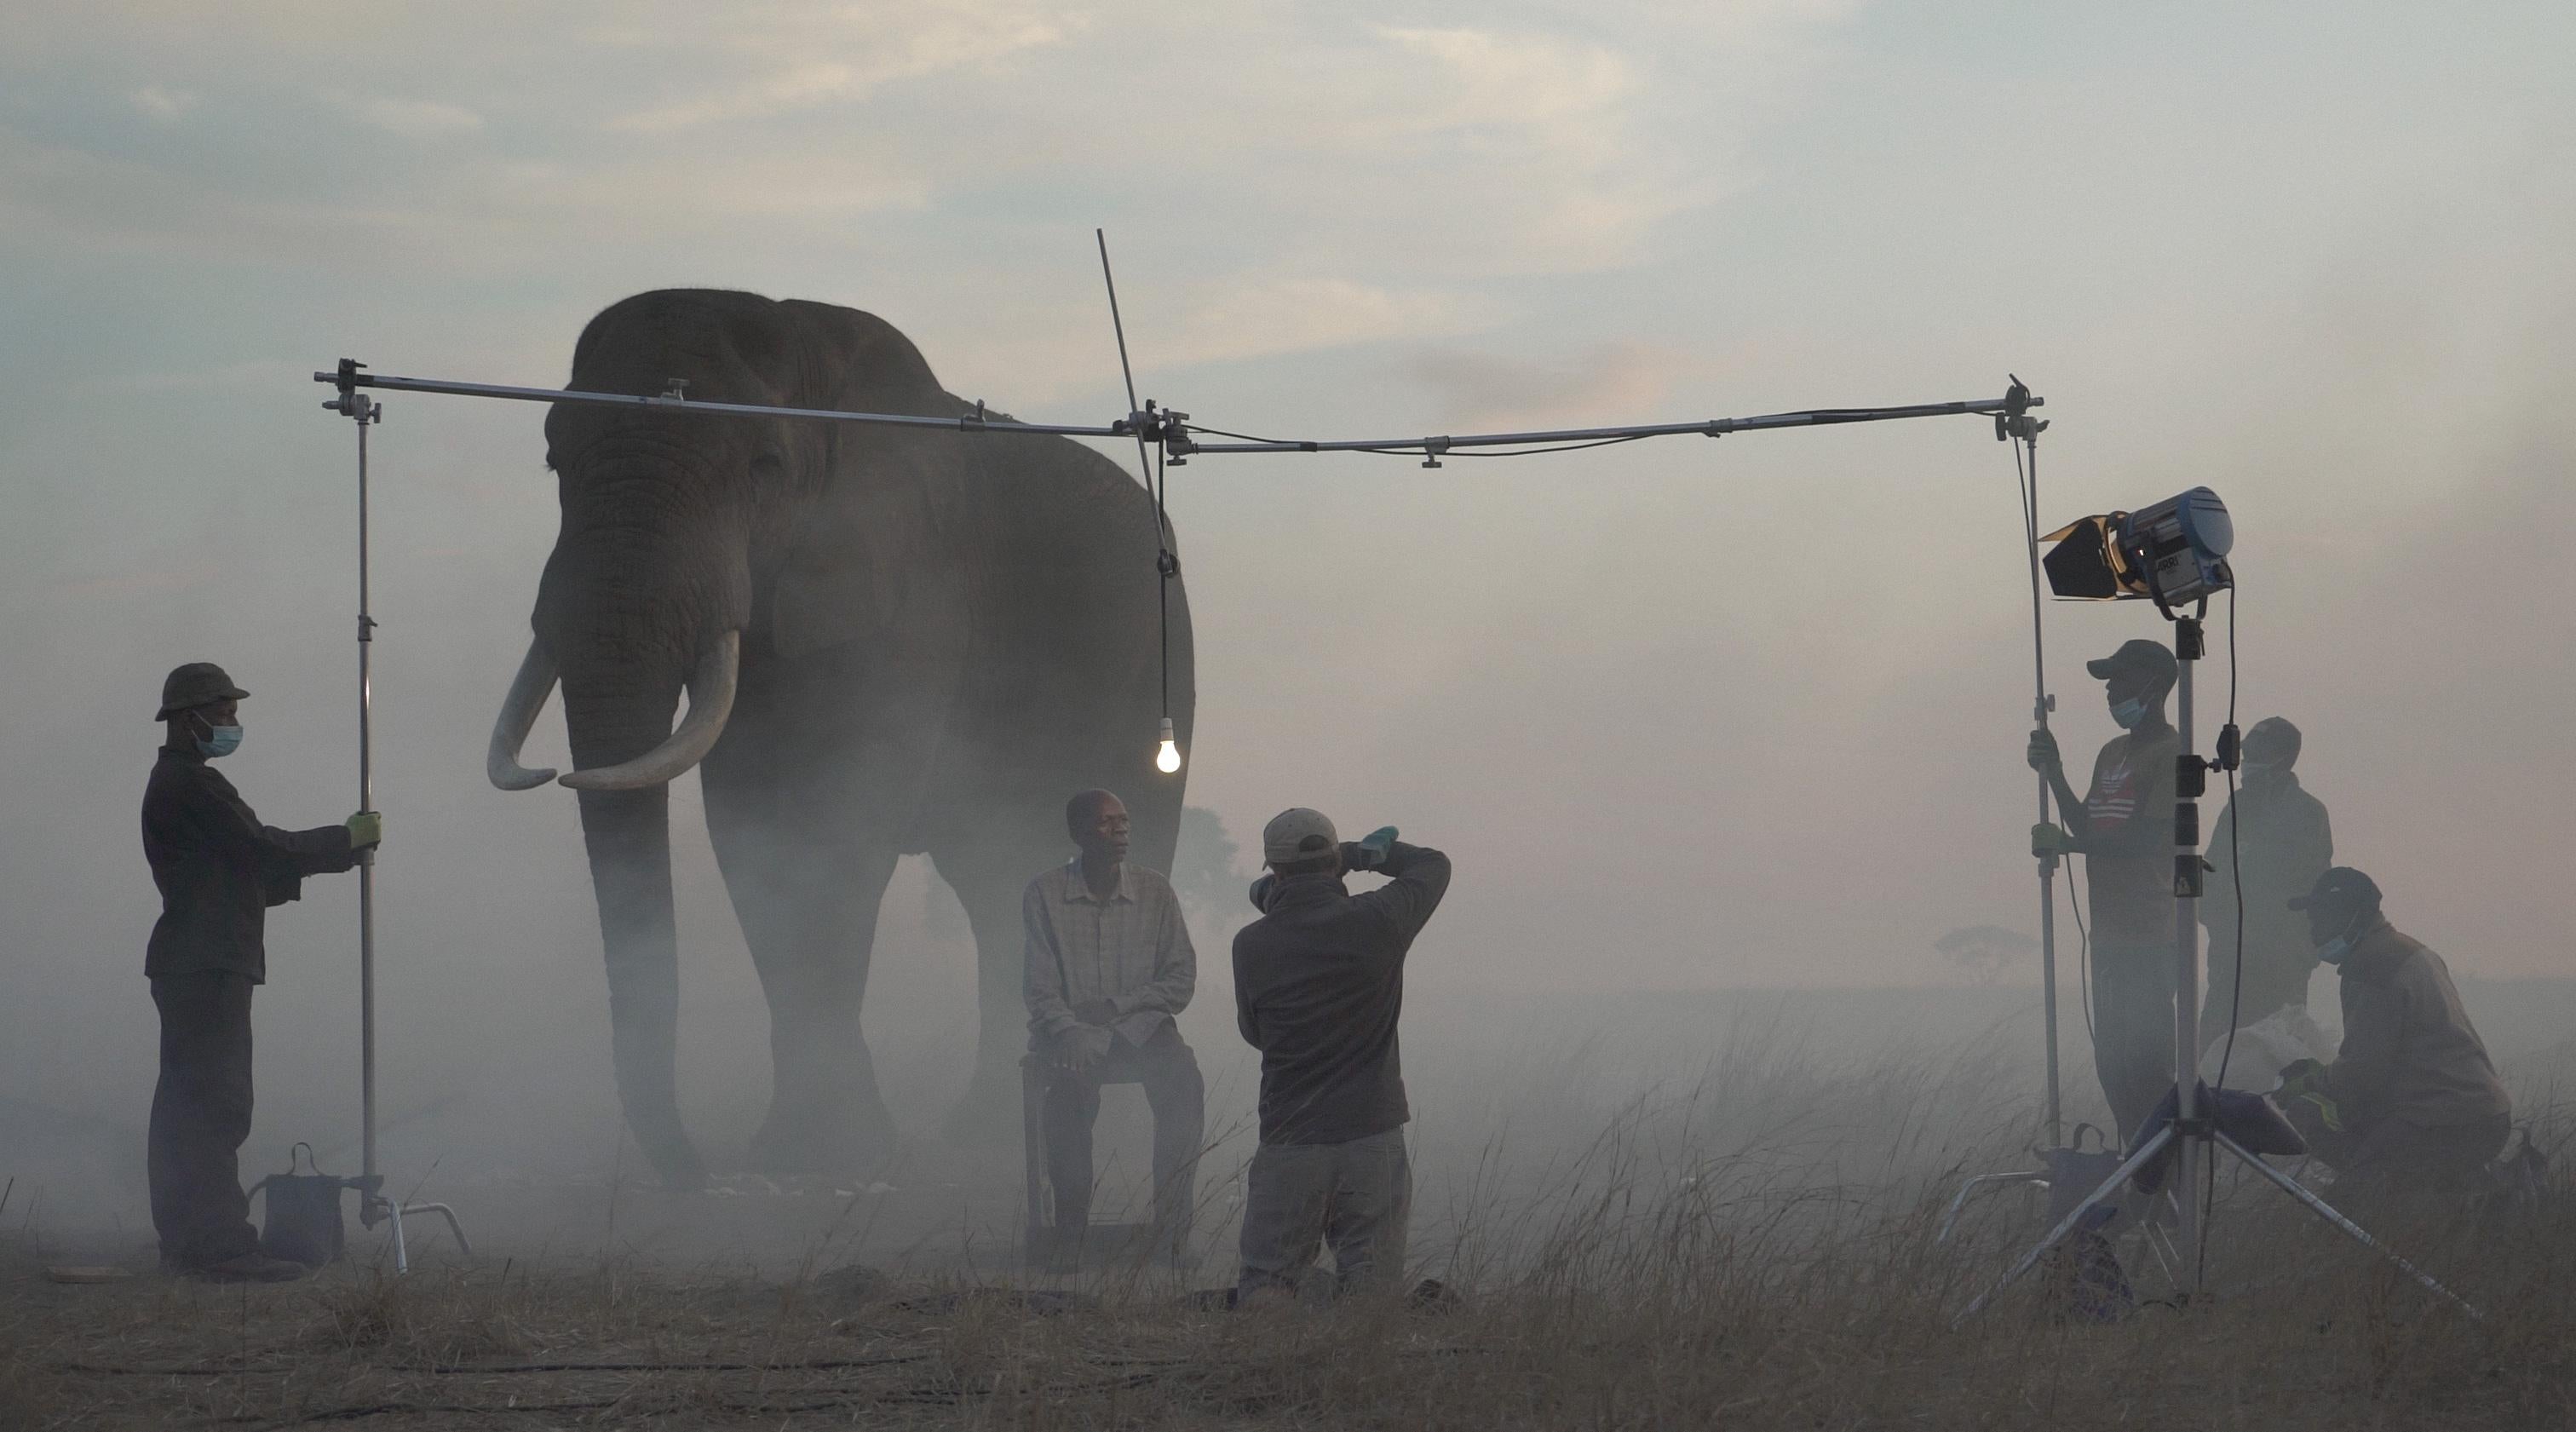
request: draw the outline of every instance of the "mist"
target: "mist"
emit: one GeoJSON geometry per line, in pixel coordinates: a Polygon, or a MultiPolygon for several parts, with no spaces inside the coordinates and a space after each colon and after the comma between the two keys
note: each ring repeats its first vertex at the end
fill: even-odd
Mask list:
{"type": "MultiPolygon", "coordinates": [[[[1087,230],[1108,227],[1143,394],[1245,433],[1342,438],[1995,396],[2014,371],[2043,395],[2042,525],[2214,486],[2236,515],[2240,611],[2214,611],[2198,735],[2278,713],[2307,733],[2299,772],[2399,923],[2448,959],[2498,1055],[2532,1088],[2555,1076],[2576,1016],[2567,952],[2576,633],[2554,545],[2576,526],[2576,278],[2569,14],[2533,5],[2468,26],[2397,8],[2085,15],[1994,5],[1947,23],[1871,5],[1751,5],[1708,16],[1434,13],[1394,26],[1332,6],[1297,21],[1211,10],[1174,43],[1276,57],[1277,67],[1191,66],[1135,96],[1120,10],[924,16],[847,36],[797,6],[762,11],[720,46],[680,7],[644,7],[623,31],[541,21],[488,40],[468,10],[390,20],[362,86],[292,4],[212,16],[146,4],[42,13],[0,46],[0,485],[9,496],[0,634],[0,1142],[53,1221],[139,1232],[155,1030],[140,960],[158,904],[136,840],[159,679],[179,661],[216,659],[253,693],[227,774],[272,825],[333,823],[356,805],[355,438],[306,375],[348,355],[392,374],[558,384],[588,315],[643,287],[704,283],[867,308],[911,336],[949,390],[1035,420],[1103,421],[1126,410],[1087,230]],[[777,82],[818,45],[841,77],[805,91],[777,82]]],[[[1571,1126],[1753,1066],[1824,1082],[1847,1065],[1915,1058],[2036,1100],[2036,962],[1975,975],[1936,948],[1963,926],[2032,934],[2029,597],[2009,455],[1974,418],[1419,465],[1397,456],[1203,456],[1170,476],[1199,646],[1188,799],[1243,844],[1292,803],[1448,850],[1458,876],[1410,962],[1405,1048],[1427,1163],[1445,1177],[1551,1118],[1571,1126]]],[[[571,793],[493,791],[482,758],[557,520],[537,406],[391,394],[373,443],[382,1119],[394,1179],[435,1191],[638,1175],[612,1086],[599,932],[571,793]]],[[[321,877],[270,916],[250,1178],[308,1139],[335,1172],[357,1165],[356,881],[321,877]]],[[[925,862],[907,858],[885,898],[865,1025],[910,1160],[885,1182],[952,1177],[935,1132],[971,1066],[975,975],[963,915],[925,862]]],[[[768,1095],[767,1011],[709,851],[693,775],[673,787],[683,1112],[717,1164],[735,1163],[768,1095]]],[[[1189,895],[1200,991],[1182,1022],[1239,1159],[1257,1063],[1233,1031],[1226,954],[1250,854],[1189,895]]],[[[2071,767],[2113,731],[2081,662],[2162,626],[2139,604],[2048,607],[2047,673],[2071,767]]],[[[2096,1102],[2070,963],[2063,988],[2069,1099],[2096,1102]]],[[[496,1217],[530,1239],[589,1237],[570,1203],[496,1217]]],[[[558,703],[525,760],[566,766],[558,703]]]]}

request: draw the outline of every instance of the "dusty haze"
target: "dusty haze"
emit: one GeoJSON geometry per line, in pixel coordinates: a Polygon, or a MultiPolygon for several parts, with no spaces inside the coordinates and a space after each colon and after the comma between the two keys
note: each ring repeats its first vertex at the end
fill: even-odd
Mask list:
{"type": "MultiPolygon", "coordinates": [[[[2564,6],[2493,7],[2465,26],[2400,6],[1943,9],[1783,2],[1729,6],[1208,9],[1175,24],[1137,7],[978,3],[878,19],[817,5],[623,7],[534,22],[501,5],[349,20],[337,6],[39,5],[0,46],[0,485],[1,633],[0,1094],[61,1170],[100,1150],[96,1212],[132,1220],[154,1044],[141,949],[157,907],[135,831],[162,672],[211,657],[255,693],[229,774],[272,823],[337,821],[355,799],[353,437],[305,375],[347,354],[389,372],[550,385],[589,313],[646,286],[711,283],[869,308],[913,337],[949,389],[1033,417],[1100,422],[1124,410],[1088,231],[1109,228],[1144,393],[1243,432],[1350,437],[1991,396],[2014,370],[2045,395],[2044,522],[2215,486],[2238,517],[2243,719],[2291,716],[2345,858],[2507,1018],[2569,969],[2571,606],[2556,571],[2572,520],[2576,103],[2564,6]]],[[[1424,1091],[1470,1087],[1476,1058],[1545,1068],[1594,1030],[1620,1089],[1686,1074],[1687,1030],[1767,1007],[1725,991],[1957,984],[1933,942],[1962,925],[2031,932],[2028,613],[2009,458],[1979,419],[1419,466],[1398,457],[1206,457],[1170,483],[1199,629],[1200,730],[1189,790],[1242,840],[1291,802],[1449,849],[1459,878],[1414,958],[1409,1038],[1424,1091]]],[[[612,1162],[617,1140],[596,926],[570,793],[492,791],[482,751],[555,526],[535,407],[395,395],[375,439],[385,1105],[402,1165],[612,1162]]],[[[293,1139],[354,1136],[355,879],[321,879],[272,919],[251,1170],[293,1139]]],[[[766,1092],[763,1006],[706,850],[692,779],[679,788],[683,1103],[718,1158],[748,1133],[766,1092]]],[[[910,862],[889,901],[868,1025],[899,1120],[927,1129],[963,1078],[973,982],[954,905],[910,862]]],[[[2140,608],[2052,607],[2048,669],[2076,761],[2113,730],[2078,663],[2159,625],[2140,608]]],[[[1242,1105],[1252,1065],[1229,1029],[1222,901],[1200,912],[1201,1000],[1186,1022],[1221,1110],[1242,1105]]],[[[1823,1047],[1864,1056],[1909,1033],[1882,993],[1811,1004],[1823,1047]]],[[[2033,1003],[2014,990],[1952,993],[1909,1036],[1965,1040],[2033,1003]]],[[[1464,1146],[1503,1117],[1463,1096],[1425,1102],[1464,1146]]],[[[2228,691],[2216,662],[2202,681],[2204,742],[2228,691]]],[[[2528,1016],[2509,1043],[2542,1051],[2566,1029],[2528,1016]]],[[[551,711],[530,764],[561,759],[551,711]]]]}

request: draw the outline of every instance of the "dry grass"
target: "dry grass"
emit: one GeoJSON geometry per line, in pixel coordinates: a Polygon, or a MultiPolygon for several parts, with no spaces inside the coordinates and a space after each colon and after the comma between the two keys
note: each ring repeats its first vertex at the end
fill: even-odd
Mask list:
{"type": "MultiPolygon", "coordinates": [[[[2458,1314],[2264,1188],[2221,1185],[2207,1294],[2187,1306],[2151,1301],[2129,1320],[2103,1326],[2055,1319],[2036,1285],[1956,1330],[1951,1317],[2036,1230],[2032,1211],[2014,1194],[1990,1200],[1946,1247],[1931,1232],[1961,1171],[2005,1166],[2024,1112],[1992,1113],[1970,1094],[1994,1082],[1988,1059],[1886,1056],[1859,1070],[1807,1059],[1796,1031],[1739,1035],[1686,1091],[1615,1089],[1585,1074],[1582,1050],[1491,1094],[1514,1121],[1487,1143],[1441,1153],[1430,1134],[1416,1263],[1466,1291],[1464,1306],[1438,1314],[1373,1303],[1237,1314],[1196,1310],[1148,1278],[1115,1276],[1093,1286],[1097,1304],[1049,1316],[1008,1288],[947,1277],[852,1278],[828,1248],[783,1283],[608,1259],[435,1263],[403,1279],[357,1265],[287,1288],[212,1288],[148,1277],[104,1289],[48,1285],[24,1239],[0,1247],[0,1428],[337,1425],[368,1428],[958,1425],[982,1427],[1795,1428],[2554,1428],[2576,1424],[2576,1197],[2402,1234],[2409,1249],[2482,1307],[2483,1324],[2458,1314]],[[1598,1134],[1551,1142],[1547,1126],[1598,1134]]],[[[2132,1267],[2151,1300],[2160,1281],[2132,1267]]]]}

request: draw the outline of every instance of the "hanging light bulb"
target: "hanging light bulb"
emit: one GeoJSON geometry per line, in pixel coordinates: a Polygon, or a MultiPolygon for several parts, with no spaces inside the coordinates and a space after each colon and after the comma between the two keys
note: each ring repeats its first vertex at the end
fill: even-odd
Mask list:
{"type": "Polygon", "coordinates": [[[1167,775],[1181,770],[1182,758],[1176,743],[1173,722],[1168,716],[1160,720],[1160,742],[1155,761],[1157,769],[1167,775]]]}

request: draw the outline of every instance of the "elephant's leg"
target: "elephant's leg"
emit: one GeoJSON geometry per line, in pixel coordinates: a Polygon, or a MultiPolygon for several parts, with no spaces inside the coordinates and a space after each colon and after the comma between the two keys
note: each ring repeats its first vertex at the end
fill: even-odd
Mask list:
{"type": "Polygon", "coordinates": [[[1027,1046],[1028,1019],[1022,991],[1025,937],[1021,903],[1029,880],[1070,857],[1059,810],[993,820],[989,828],[999,834],[933,848],[935,867],[956,894],[968,918],[977,948],[979,1031],[975,1069],[966,1095],[951,1113],[944,1128],[950,1140],[987,1144],[1016,1136],[1021,1123],[1019,1061],[1027,1046]]]}
{"type": "Polygon", "coordinates": [[[842,1171],[869,1167],[892,1153],[895,1129],[879,1089],[861,1027],[861,1012],[881,899],[898,857],[894,841],[796,821],[793,802],[779,803],[776,821],[746,822],[710,791],[711,834],[735,909],[770,1009],[774,1080],[770,1110],[751,1142],[751,1163],[768,1172],[842,1171]]]}

